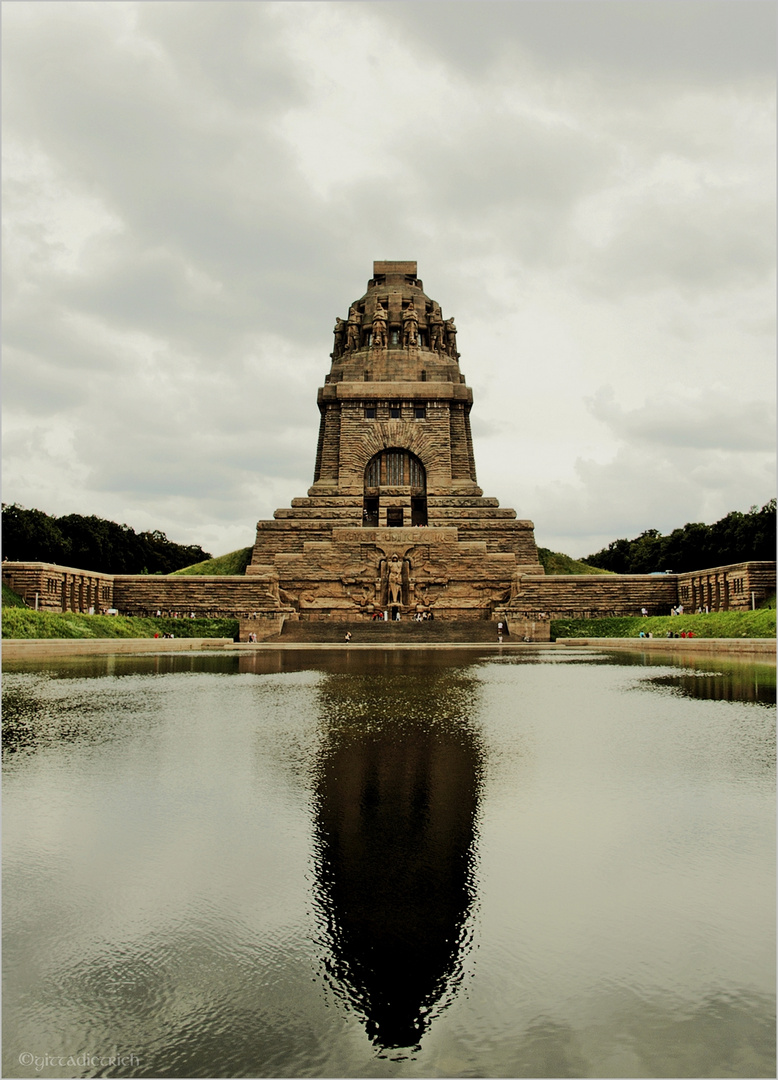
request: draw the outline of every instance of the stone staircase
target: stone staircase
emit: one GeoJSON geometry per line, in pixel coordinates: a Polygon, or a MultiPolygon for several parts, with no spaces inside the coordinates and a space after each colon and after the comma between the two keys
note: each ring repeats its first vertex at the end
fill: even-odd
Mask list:
{"type": "MultiPolygon", "coordinates": [[[[347,630],[352,633],[352,644],[446,644],[497,643],[497,623],[485,620],[433,620],[419,623],[409,619],[394,622],[375,621],[367,619],[347,622],[311,621],[286,622],[279,640],[284,643],[343,643],[347,630]]],[[[504,642],[512,642],[512,637],[506,637],[504,642]]]]}

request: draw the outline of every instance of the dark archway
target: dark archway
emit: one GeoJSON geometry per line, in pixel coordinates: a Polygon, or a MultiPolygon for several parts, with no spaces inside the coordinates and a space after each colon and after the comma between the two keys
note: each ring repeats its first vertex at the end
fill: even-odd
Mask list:
{"type": "Polygon", "coordinates": [[[409,507],[386,507],[387,526],[427,525],[426,472],[420,459],[408,450],[397,448],[391,448],[381,451],[372,457],[365,468],[363,522],[366,527],[378,527],[381,519],[381,499],[387,488],[405,488],[410,498],[409,507]]]}

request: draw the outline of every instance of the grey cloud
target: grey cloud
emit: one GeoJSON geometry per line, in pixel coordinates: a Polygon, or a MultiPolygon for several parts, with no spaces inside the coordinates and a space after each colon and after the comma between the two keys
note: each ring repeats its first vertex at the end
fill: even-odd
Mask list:
{"type": "Polygon", "coordinates": [[[591,414],[605,423],[615,435],[627,442],[667,448],[745,452],[756,451],[772,451],[775,444],[775,407],[771,401],[733,401],[731,395],[706,391],[680,396],[671,392],[650,398],[641,408],[625,410],[616,403],[612,390],[608,387],[586,402],[591,414]]]}
{"type": "Polygon", "coordinates": [[[774,77],[776,21],[774,4],[757,0],[742,0],[736,3],[707,0],[632,0],[627,4],[601,0],[524,0],[520,3],[456,0],[432,4],[400,2],[374,5],[374,12],[401,33],[410,47],[428,53],[431,49],[438,58],[474,79],[485,77],[505,57],[531,58],[545,66],[568,73],[582,71],[592,78],[610,75],[630,80],[642,77],[679,81],[700,80],[710,82],[759,76],[774,77]]]}
{"type": "Polygon", "coordinates": [[[643,202],[621,225],[611,242],[598,252],[591,252],[585,284],[590,288],[612,295],[614,289],[624,292],[649,291],[664,287],[670,282],[692,292],[711,289],[720,289],[747,281],[763,280],[772,273],[774,265],[774,230],[771,226],[774,216],[772,204],[744,205],[740,202],[734,203],[724,195],[708,197],[703,195],[678,201],[670,206],[649,199],[643,202]]]}
{"type": "Polygon", "coordinates": [[[738,455],[687,448],[680,454],[656,452],[645,446],[624,447],[610,461],[604,464],[579,459],[576,483],[556,483],[537,491],[533,511],[539,543],[546,545],[553,539],[562,549],[578,557],[589,554],[616,538],[637,536],[647,528],[656,528],[665,534],[690,521],[714,522],[733,510],[746,511],[752,503],[765,503],[774,493],[775,473],[772,455],[742,454],[738,455]],[[586,538],[597,539],[597,543],[587,548],[583,545],[586,538]],[[608,535],[602,530],[607,521],[608,535]]]}

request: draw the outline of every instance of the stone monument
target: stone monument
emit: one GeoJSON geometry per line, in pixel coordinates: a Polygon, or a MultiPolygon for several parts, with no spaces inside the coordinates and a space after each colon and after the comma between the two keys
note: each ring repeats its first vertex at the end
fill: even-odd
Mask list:
{"type": "Polygon", "coordinates": [[[460,371],[454,318],[444,319],[440,305],[426,296],[414,262],[377,261],[365,294],[349,306],[347,318],[336,318],[331,369],[318,393],[320,424],[313,483],[306,497],[294,498],[290,508],[276,510],[273,521],[259,521],[248,575],[278,576],[281,600],[301,619],[350,619],[382,613],[395,618],[419,614],[452,619],[492,619],[511,598],[511,583],[521,574],[542,575],[532,524],[484,495],[477,483],[470,424],[472,393],[460,371]]]}

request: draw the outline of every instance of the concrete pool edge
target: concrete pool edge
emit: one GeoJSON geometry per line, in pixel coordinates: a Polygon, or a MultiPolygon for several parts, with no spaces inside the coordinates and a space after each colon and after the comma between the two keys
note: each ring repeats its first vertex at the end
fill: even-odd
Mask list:
{"type": "Polygon", "coordinates": [[[581,648],[601,651],[624,650],[632,651],[698,654],[716,653],[776,660],[776,640],[771,638],[730,639],[720,638],[669,639],[601,638],[565,638],[543,643],[506,642],[502,644],[486,642],[434,642],[384,643],[380,642],[310,643],[267,641],[256,643],[237,643],[228,638],[122,639],[102,638],[98,639],[2,639],[2,659],[11,660],[83,655],[140,654],[163,654],[185,652],[223,652],[296,651],[441,649],[476,650],[492,652],[519,651],[531,653],[541,651],[581,648]]]}

